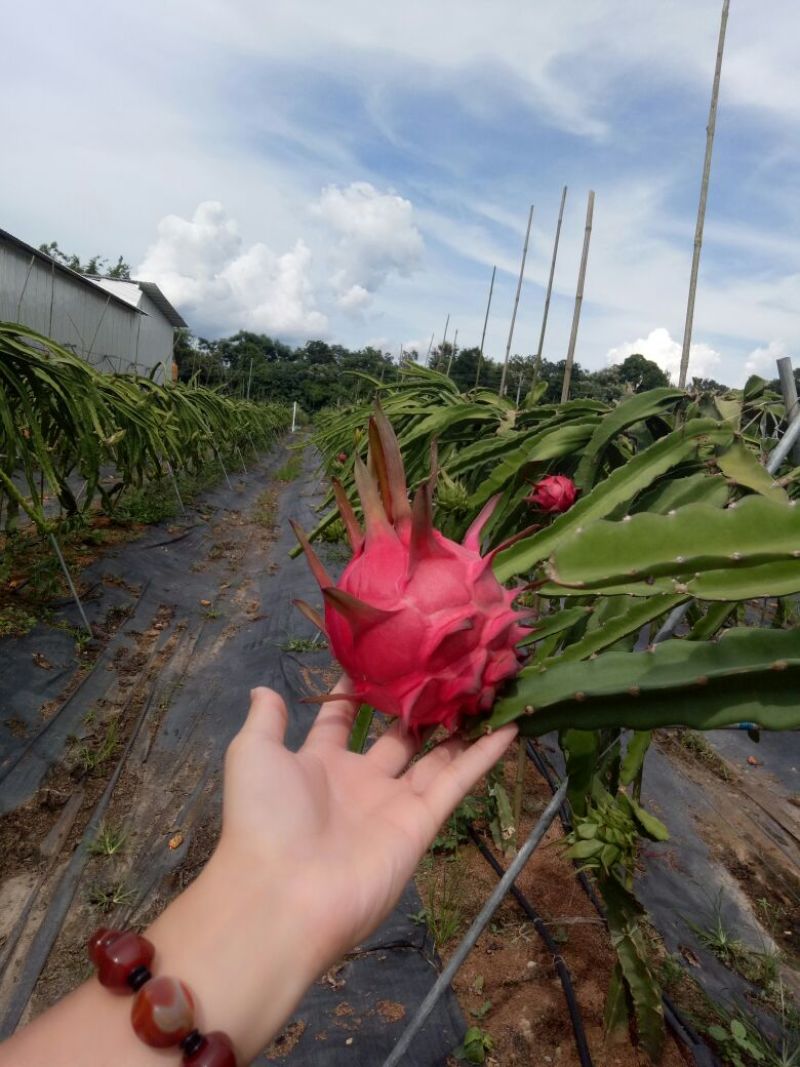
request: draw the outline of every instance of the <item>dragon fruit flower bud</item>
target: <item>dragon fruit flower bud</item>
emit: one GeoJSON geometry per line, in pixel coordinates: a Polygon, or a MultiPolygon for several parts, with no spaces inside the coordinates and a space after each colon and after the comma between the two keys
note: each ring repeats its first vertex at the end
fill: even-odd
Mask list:
{"type": "Polygon", "coordinates": [[[542,479],[533,485],[533,492],[525,499],[528,503],[547,513],[561,513],[567,511],[575,501],[578,489],[569,477],[561,475],[551,475],[542,479]]]}

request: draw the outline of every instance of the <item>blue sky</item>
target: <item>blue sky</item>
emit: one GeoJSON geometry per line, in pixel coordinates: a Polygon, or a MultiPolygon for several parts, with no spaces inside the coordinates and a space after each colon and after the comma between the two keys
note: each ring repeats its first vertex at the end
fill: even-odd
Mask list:
{"type": "MultiPolygon", "coordinates": [[[[714,0],[573,0],[545,3],[410,0],[389,9],[361,0],[299,0],[289,5],[252,0],[142,1],[130,8],[87,0],[79,8],[47,0],[5,16],[6,57],[0,74],[7,164],[0,173],[0,225],[32,243],[55,239],[67,250],[125,256],[141,273],[158,281],[199,333],[216,336],[244,326],[297,342],[318,335],[353,346],[374,342],[396,353],[401,343],[426,349],[432,332],[440,337],[447,313],[461,346],[479,343],[492,265],[499,267],[486,348],[497,359],[504,351],[529,203],[535,204],[532,238],[513,351],[535,352],[561,189],[569,187],[545,356],[563,359],[569,334],[588,189],[597,195],[577,359],[591,369],[638,349],[671,369],[680,348],[721,3],[714,0]]],[[[773,376],[775,355],[800,355],[800,76],[793,52],[800,33],[800,10],[794,0],[732,0],[690,369],[738,385],[752,369],[773,376]]]]}

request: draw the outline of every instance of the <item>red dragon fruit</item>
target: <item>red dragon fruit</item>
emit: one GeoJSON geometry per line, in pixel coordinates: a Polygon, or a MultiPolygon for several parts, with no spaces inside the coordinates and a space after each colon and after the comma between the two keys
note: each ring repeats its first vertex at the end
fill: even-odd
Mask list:
{"type": "Polygon", "coordinates": [[[325,598],[325,622],[306,603],[295,603],[327,636],[334,654],[354,683],[353,700],[400,718],[416,736],[427,726],[441,724],[451,731],[459,728],[464,718],[491,709],[499,684],[517,673],[520,665],[516,645],[527,632],[525,615],[511,607],[520,590],[505,590],[491,570],[492,553],[481,558],[479,537],[497,502],[495,497],[483,508],[460,545],[444,536],[432,526],[432,490],[437,470],[419,488],[410,506],[400,451],[390,423],[378,408],[369,425],[369,470],[356,455],[354,472],[366,525],[363,534],[342,485],[333,481],[337,504],[354,553],[337,584],[332,581],[300,527],[294,527],[325,598]]]}
{"type": "Polygon", "coordinates": [[[548,513],[559,513],[567,511],[575,501],[577,494],[577,488],[569,477],[561,475],[551,475],[542,479],[533,486],[533,492],[526,498],[527,502],[548,513]]]}

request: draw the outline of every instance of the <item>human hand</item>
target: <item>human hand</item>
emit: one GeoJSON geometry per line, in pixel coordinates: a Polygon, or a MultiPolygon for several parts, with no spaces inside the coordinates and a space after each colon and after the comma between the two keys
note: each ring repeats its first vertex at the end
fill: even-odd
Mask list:
{"type": "MultiPolygon", "coordinates": [[[[471,744],[459,736],[446,740],[409,767],[420,746],[396,721],[364,755],[350,752],[347,747],[356,709],[352,701],[344,699],[324,704],[302,748],[294,754],[283,746],[288,714],[282,698],[270,689],[253,689],[249,716],[226,756],[222,835],[217,857],[230,871],[289,882],[295,906],[304,912],[309,934],[319,939],[328,964],[368,936],[392,910],[409,878],[442,824],[475,783],[499,759],[518,731],[513,723],[471,744]]],[[[345,676],[333,692],[350,692],[350,682],[345,676]]]]}

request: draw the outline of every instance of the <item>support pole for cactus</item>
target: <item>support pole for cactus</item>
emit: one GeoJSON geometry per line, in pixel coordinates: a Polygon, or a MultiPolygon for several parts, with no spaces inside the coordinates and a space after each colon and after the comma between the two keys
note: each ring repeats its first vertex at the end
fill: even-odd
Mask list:
{"type": "Polygon", "coordinates": [[[566,184],[563,188],[556,230],[550,270],[537,351],[536,355],[537,365],[540,365],[548,317],[554,279],[554,275],[567,191],[566,184]]]}
{"type": "Polygon", "coordinates": [[[580,264],[572,324],[562,386],[561,403],[565,403],[568,399],[579,323],[582,305],[590,239],[591,237],[595,192],[590,190],[588,196],[583,249],[580,264]]]}
{"type": "Polygon", "coordinates": [[[481,366],[483,358],[484,346],[489,314],[491,305],[496,272],[496,265],[493,266],[488,299],[485,317],[480,345],[477,369],[475,383],[475,387],[478,388],[481,366]]]}
{"type": "Polygon", "coordinates": [[[525,843],[486,902],[463,939],[384,1063],[382,1067],[395,1067],[402,1062],[415,1036],[425,1023],[439,999],[450,983],[514,883],[532,854],[541,842],[557,814],[566,796],[569,781],[565,779],[543,812],[525,843]]]}
{"type": "Polygon", "coordinates": [[[678,387],[682,389],[686,386],[696,293],[710,173],[723,54],[729,7],[729,0],[723,0],[717,55],[707,130],[707,138],[696,227],[681,358],[678,387]]]}
{"type": "Polygon", "coordinates": [[[528,247],[534,208],[534,204],[530,207],[519,275],[506,349],[498,396],[504,396],[506,389],[506,383],[507,371],[513,337],[515,322],[519,301],[528,247]]]}
{"type": "Polygon", "coordinates": [[[457,341],[458,335],[458,330],[456,329],[450,355],[448,361],[447,370],[446,372],[449,377],[450,375],[453,361],[456,354],[457,341]]]}
{"type": "MultiPolygon", "coordinates": [[[[782,393],[786,410],[786,418],[788,428],[800,412],[796,383],[790,357],[783,357],[777,360],[778,371],[782,393]]],[[[792,461],[795,465],[800,465],[800,443],[795,443],[790,450],[792,461]]]]}
{"type": "Polygon", "coordinates": [[[51,531],[48,535],[51,545],[58,559],[72,596],[77,607],[86,631],[89,636],[93,636],[91,628],[84,610],[83,605],[73,581],[71,574],[68,568],[55,535],[51,531]]]}
{"type": "Polygon", "coordinates": [[[214,451],[218,462],[223,472],[228,488],[232,489],[233,487],[231,482],[220,452],[214,447],[214,451]]]}
{"type": "Polygon", "coordinates": [[[447,313],[446,321],[443,335],[442,340],[439,347],[440,355],[443,355],[444,350],[444,346],[446,342],[447,332],[449,325],[450,313],[447,313]]]}
{"type": "Polygon", "coordinates": [[[170,477],[178,504],[182,514],[185,517],[187,513],[178,485],[174,470],[169,459],[164,459],[170,477]]]}

